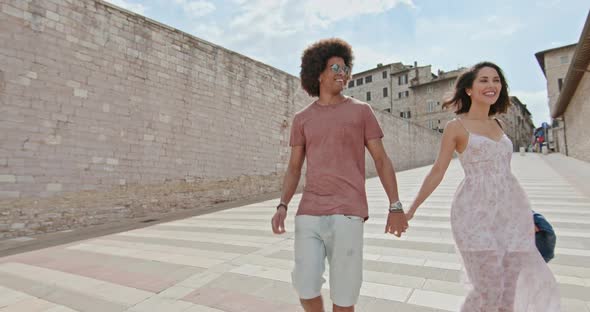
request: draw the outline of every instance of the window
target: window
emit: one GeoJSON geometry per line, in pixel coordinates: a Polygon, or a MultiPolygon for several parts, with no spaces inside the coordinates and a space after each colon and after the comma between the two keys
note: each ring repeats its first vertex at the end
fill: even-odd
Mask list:
{"type": "Polygon", "coordinates": [[[400,85],[407,84],[408,82],[408,75],[406,74],[402,76],[399,76],[398,79],[398,85],[400,85]]]}
{"type": "Polygon", "coordinates": [[[432,100],[428,100],[430,101],[427,101],[426,106],[427,106],[426,108],[426,112],[434,112],[436,109],[436,102],[432,100]]]}
{"type": "Polygon", "coordinates": [[[558,87],[559,91],[561,91],[563,84],[563,80],[564,79],[560,78],[558,80],[558,87]]]}
{"type": "Polygon", "coordinates": [[[383,79],[387,79],[387,71],[383,71],[382,73],[382,77],[383,79]]]}
{"type": "Polygon", "coordinates": [[[391,110],[390,108],[388,108],[384,109],[385,112],[389,112],[390,114],[391,110]]]}
{"type": "Polygon", "coordinates": [[[405,97],[409,97],[409,91],[405,91],[405,97]]]}
{"type": "Polygon", "coordinates": [[[371,101],[371,92],[367,92],[366,95],[366,101],[371,101]]]}
{"type": "Polygon", "coordinates": [[[352,81],[349,81],[348,86],[348,88],[350,88],[354,87],[354,80],[350,80],[352,81]]]}
{"type": "Polygon", "coordinates": [[[428,128],[432,129],[433,130],[439,129],[438,128],[439,123],[440,125],[440,119],[438,122],[435,120],[429,120],[430,125],[428,125],[428,128]]]}
{"type": "Polygon", "coordinates": [[[369,83],[372,82],[372,75],[365,77],[365,83],[369,83]]]}
{"type": "Polygon", "coordinates": [[[356,81],[356,85],[359,86],[363,84],[363,78],[358,78],[356,81]]]}
{"type": "Polygon", "coordinates": [[[563,56],[561,56],[560,59],[560,63],[563,64],[568,64],[569,59],[567,55],[563,56]]]}
{"type": "Polygon", "coordinates": [[[403,118],[411,118],[411,111],[403,111],[405,112],[400,112],[400,117],[403,118]]]}
{"type": "Polygon", "coordinates": [[[429,94],[433,92],[433,87],[432,86],[428,86],[427,89],[427,93],[429,93],[429,94]]]}
{"type": "Polygon", "coordinates": [[[403,95],[403,92],[398,92],[398,99],[401,99],[403,95]]]}
{"type": "Polygon", "coordinates": [[[386,87],[387,88],[383,88],[383,95],[384,99],[386,97],[388,97],[388,88],[386,87]]]}
{"type": "Polygon", "coordinates": [[[428,120],[426,125],[429,129],[436,130],[440,128],[439,126],[440,124],[440,120],[436,121],[437,120],[428,120]]]}

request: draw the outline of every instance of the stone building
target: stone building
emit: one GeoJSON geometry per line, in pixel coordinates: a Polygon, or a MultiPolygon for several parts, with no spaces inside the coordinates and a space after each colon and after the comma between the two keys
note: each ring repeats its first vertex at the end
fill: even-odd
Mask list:
{"type": "Polygon", "coordinates": [[[443,110],[442,105],[443,101],[451,96],[454,89],[456,79],[460,74],[462,69],[446,72],[440,71],[429,80],[423,81],[418,81],[412,84],[410,88],[412,91],[412,104],[410,111],[413,116],[412,121],[424,127],[442,132],[446,123],[454,117],[452,108],[443,110]]]}
{"type": "MultiPolygon", "coordinates": [[[[395,115],[405,118],[418,125],[435,131],[442,132],[447,122],[455,117],[454,108],[442,109],[443,100],[450,98],[454,90],[456,80],[465,68],[461,68],[446,72],[439,70],[436,75],[430,72],[431,65],[421,67],[405,65],[401,63],[392,63],[353,75],[353,79],[349,83],[349,88],[345,91],[349,95],[368,102],[377,110],[391,111],[395,115]],[[379,90],[386,88],[395,92],[394,97],[380,96],[375,97],[374,94],[379,95],[379,90]],[[406,77],[411,77],[407,84],[406,77]],[[392,111],[385,107],[392,107],[392,111]],[[376,78],[380,72],[381,76],[376,78]]],[[[529,146],[534,127],[530,113],[526,107],[517,97],[511,96],[510,99],[512,104],[507,112],[499,116],[506,124],[505,132],[513,142],[515,152],[520,146],[525,147],[529,146]]],[[[383,95],[389,94],[383,90],[383,95]]]]}
{"type": "Polygon", "coordinates": [[[410,87],[412,82],[427,81],[431,79],[431,65],[418,67],[416,62],[414,65],[405,65],[400,62],[386,65],[378,64],[375,68],[354,74],[348,84],[345,94],[366,102],[372,105],[375,110],[391,112],[393,114],[405,118],[411,118],[411,108],[413,104],[410,87]]]}
{"type": "Polygon", "coordinates": [[[510,96],[511,104],[507,112],[498,116],[499,119],[503,121],[504,125],[504,131],[513,143],[514,151],[518,151],[519,147],[527,148],[531,143],[533,132],[535,128],[530,111],[527,108],[516,96],[510,96]]]}
{"type": "Polygon", "coordinates": [[[590,119],[590,14],[589,12],[578,43],[576,44],[544,51],[535,54],[546,77],[551,117],[557,120],[561,129],[556,136],[558,141],[558,152],[585,161],[590,161],[590,132],[587,127],[590,119]]]}
{"type": "MultiPolygon", "coordinates": [[[[572,44],[541,51],[536,53],[535,56],[546,78],[547,82],[548,104],[551,111],[555,105],[563,87],[566,75],[574,54],[576,48],[576,44],[572,44]]],[[[566,154],[564,131],[563,118],[555,118],[550,129],[546,140],[552,150],[566,154]]]]}
{"type": "MultiPolygon", "coordinates": [[[[455,117],[454,109],[450,107],[446,109],[441,108],[443,101],[451,97],[454,90],[456,80],[464,69],[457,69],[457,70],[446,72],[439,71],[437,75],[429,81],[417,84],[411,86],[414,103],[411,110],[414,117],[412,121],[430,129],[442,132],[447,122],[455,117]]],[[[523,103],[515,96],[510,97],[511,104],[507,112],[498,116],[505,124],[504,130],[513,143],[515,152],[520,147],[527,147],[530,143],[531,137],[534,129],[531,114],[523,103]]]]}

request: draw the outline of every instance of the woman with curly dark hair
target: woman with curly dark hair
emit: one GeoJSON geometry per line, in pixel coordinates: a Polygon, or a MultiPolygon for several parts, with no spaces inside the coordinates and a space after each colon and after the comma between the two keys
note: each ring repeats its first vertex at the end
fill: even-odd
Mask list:
{"type": "Polygon", "coordinates": [[[292,273],[292,281],[306,312],[319,312],[324,310],[320,292],[323,282],[324,263],[326,257],[330,264],[330,294],[333,304],[333,312],[353,311],[359,296],[362,281],[363,223],[368,217],[368,208],[365,189],[365,147],[369,150],[382,183],[390,201],[388,219],[384,231],[400,237],[408,226],[398,195],[394,168],[382,144],[383,133],[370,106],[353,98],[344,96],[342,92],[350,77],[353,55],[350,45],[343,40],[334,38],[319,41],[308,47],[303,53],[301,68],[301,83],[304,90],[318,99],[295,115],[291,129],[290,144],[292,148],[288,168],[284,179],[281,200],[271,221],[274,234],[285,233],[284,225],[288,204],[295,192],[300,178],[303,162],[307,159],[306,181],[295,219],[295,241],[294,245],[295,267],[292,273]]]}
{"type": "Polygon", "coordinates": [[[496,64],[484,62],[475,65],[460,76],[457,80],[453,97],[442,104],[447,107],[454,106],[458,117],[448,123],[445,128],[438,157],[426,178],[407,214],[407,220],[412,219],[416,210],[440,183],[455,151],[459,154],[459,159],[466,176],[459,186],[451,204],[451,227],[456,244],[463,260],[465,272],[471,288],[461,308],[462,312],[481,312],[485,311],[502,312],[559,312],[560,301],[557,284],[551,272],[536,248],[534,227],[530,204],[526,194],[511,171],[510,164],[513,148],[512,141],[504,134],[502,124],[493,116],[505,112],[509,105],[508,86],[502,70],[496,64]]]}

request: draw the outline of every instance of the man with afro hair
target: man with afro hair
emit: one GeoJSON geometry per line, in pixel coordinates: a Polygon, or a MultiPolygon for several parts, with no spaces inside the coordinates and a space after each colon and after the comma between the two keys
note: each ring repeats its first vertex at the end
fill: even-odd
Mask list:
{"type": "Polygon", "coordinates": [[[275,234],[285,233],[284,221],[287,215],[288,204],[295,192],[299,182],[303,163],[307,161],[306,181],[295,219],[295,236],[294,249],[295,265],[292,275],[293,284],[300,298],[301,303],[306,312],[324,312],[320,291],[324,282],[323,275],[326,256],[329,262],[330,294],[334,312],[353,311],[359,295],[362,282],[363,244],[363,224],[368,218],[368,207],[365,188],[365,147],[369,150],[381,181],[390,202],[390,206],[382,208],[389,213],[384,231],[400,237],[407,228],[408,224],[398,196],[397,184],[393,165],[386,153],[382,141],[383,133],[370,106],[353,98],[344,96],[342,92],[351,76],[353,57],[351,46],[341,39],[333,38],[318,41],[310,46],[303,52],[300,77],[302,87],[309,95],[318,99],[296,114],[292,123],[290,139],[291,153],[287,171],[284,178],[281,200],[272,219],[272,229],[275,234]]]}

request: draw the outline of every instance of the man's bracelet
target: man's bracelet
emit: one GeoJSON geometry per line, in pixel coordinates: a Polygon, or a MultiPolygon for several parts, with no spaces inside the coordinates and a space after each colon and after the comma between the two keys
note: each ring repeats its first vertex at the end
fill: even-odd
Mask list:
{"type": "Polygon", "coordinates": [[[288,209],[288,208],[286,204],[281,202],[276,208],[277,210],[281,207],[284,207],[286,212],[288,209]]]}
{"type": "Polygon", "coordinates": [[[403,207],[401,202],[399,200],[394,203],[390,204],[389,209],[388,209],[390,213],[404,213],[403,207]]]}

